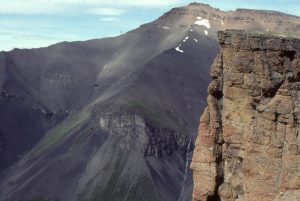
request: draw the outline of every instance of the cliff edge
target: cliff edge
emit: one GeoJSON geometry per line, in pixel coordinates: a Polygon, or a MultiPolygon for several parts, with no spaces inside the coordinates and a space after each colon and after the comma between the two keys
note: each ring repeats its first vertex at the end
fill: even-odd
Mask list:
{"type": "Polygon", "coordinates": [[[219,200],[226,201],[241,200],[245,201],[256,200],[262,201],[285,200],[293,201],[300,200],[300,136],[299,132],[300,112],[300,39],[288,38],[259,34],[248,34],[242,31],[234,30],[228,30],[217,33],[221,49],[212,66],[211,73],[212,80],[208,88],[209,94],[207,100],[208,104],[200,120],[199,133],[191,167],[194,173],[194,182],[193,201],[200,201],[219,200]]]}

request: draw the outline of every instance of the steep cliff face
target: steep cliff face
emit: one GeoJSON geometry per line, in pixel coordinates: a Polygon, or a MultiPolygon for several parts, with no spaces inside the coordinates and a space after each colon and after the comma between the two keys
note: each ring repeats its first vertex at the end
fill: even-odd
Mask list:
{"type": "Polygon", "coordinates": [[[207,99],[208,105],[200,120],[199,133],[196,143],[192,165],[194,173],[194,189],[193,196],[195,201],[202,200],[220,200],[224,201],[239,200],[249,201],[254,200],[266,201],[281,200],[300,200],[300,137],[299,133],[300,115],[300,40],[291,38],[284,38],[267,35],[247,34],[242,31],[231,30],[218,33],[221,49],[212,66],[211,73],[212,80],[208,88],[209,95],[207,99]]]}

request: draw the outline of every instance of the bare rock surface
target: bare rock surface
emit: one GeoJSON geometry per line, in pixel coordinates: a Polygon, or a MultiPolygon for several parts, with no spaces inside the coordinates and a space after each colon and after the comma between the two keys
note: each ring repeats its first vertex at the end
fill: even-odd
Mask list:
{"type": "Polygon", "coordinates": [[[300,137],[299,133],[300,113],[299,91],[300,83],[300,40],[298,39],[256,34],[247,34],[243,31],[229,30],[219,33],[220,51],[212,66],[211,73],[212,80],[208,88],[209,95],[207,99],[208,105],[200,120],[199,133],[196,144],[192,165],[194,172],[194,189],[193,196],[195,201],[204,200],[218,200],[227,201],[242,200],[247,201],[258,200],[263,201],[284,200],[299,201],[300,177],[300,137]]]}

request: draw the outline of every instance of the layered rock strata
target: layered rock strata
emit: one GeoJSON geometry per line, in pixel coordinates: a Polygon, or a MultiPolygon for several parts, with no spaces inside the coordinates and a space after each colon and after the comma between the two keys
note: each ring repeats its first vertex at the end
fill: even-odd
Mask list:
{"type": "Polygon", "coordinates": [[[221,49],[212,66],[211,73],[212,80],[208,88],[209,95],[207,99],[208,105],[200,120],[199,132],[193,157],[192,168],[194,172],[194,182],[193,201],[219,200],[226,201],[240,200],[247,201],[300,200],[300,136],[299,132],[300,112],[300,40],[296,39],[257,34],[248,34],[242,31],[229,30],[217,33],[221,49]]]}
{"type": "Polygon", "coordinates": [[[114,113],[103,113],[98,117],[100,126],[101,128],[111,134],[115,134],[129,137],[126,147],[130,150],[131,149],[138,149],[142,152],[144,157],[151,157],[160,158],[166,156],[172,155],[173,152],[178,151],[184,156],[193,149],[193,145],[188,148],[189,141],[192,139],[179,132],[166,128],[161,128],[152,125],[140,116],[134,114],[123,112],[116,112],[114,113]],[[136,143],[136,139],[141,138],[140,143],[136,143]],[[141,144],[139,148],[136,144],[141,144]]]}

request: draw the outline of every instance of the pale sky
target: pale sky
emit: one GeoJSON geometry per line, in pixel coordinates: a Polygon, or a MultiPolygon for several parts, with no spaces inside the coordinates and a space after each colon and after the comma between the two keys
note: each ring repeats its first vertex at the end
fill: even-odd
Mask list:
{"type": "MultiPolygon", "coordinates": [[[[154,20],[172,8],[187,5],[193,1],[183,0],[0,0],[0,50],[10,50],[14,48],[29,48],[42,47],[63,41],[69,41],[84,40],[114,36],[118,35],[138,27],[140,25],[154,20]]],[[[281,11],[300,16],[300,0],[232,0],[202,0],[198,3],[206,3],[222,10],[234,10],[237,8],[248,8],[281,11]]]]}

